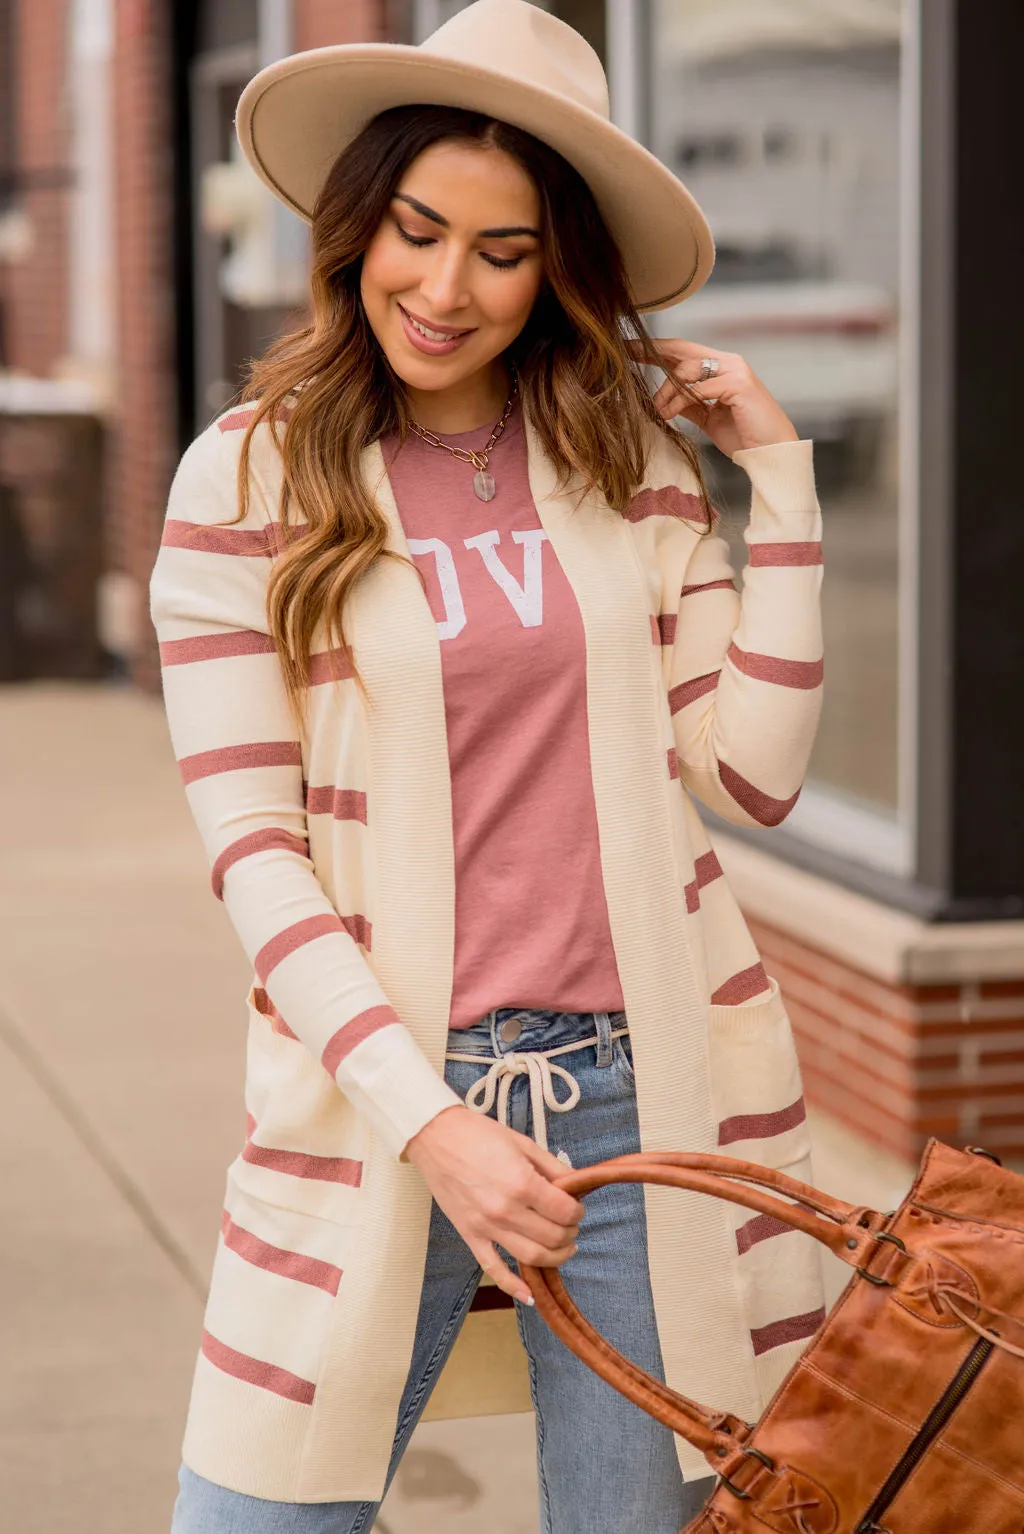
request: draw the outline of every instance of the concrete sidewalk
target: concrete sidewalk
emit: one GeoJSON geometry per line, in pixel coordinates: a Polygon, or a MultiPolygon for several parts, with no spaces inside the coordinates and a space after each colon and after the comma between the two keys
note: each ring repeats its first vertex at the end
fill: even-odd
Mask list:
{"type": "MultiPolygon", "coordinates": [[[[222,1199],[224,1171],[244,1135],[242,1085],[247,965],[221,906],[210,895],[205,859],[185,803],[159,702],[125,689],[41,685],[0,690],[0,782],[6,822],[0,853],[0,1207],[4,1236],[0,1266],[0,1344],[7,1378],[0,1402],[0,1469],[5,1527],[20,1534],[167,1534],[183,1420],[222,1199]]],[[[537,1523],[532,1419],[525,1416],[427,1424],[418,1430],[381,1517],[390,1534],[534,1533],[537,1523]]],[[[818,1181],[838,1193],[890,1208],[907,1185],[909,1170],[828,1121],[815,1121],[818,1181]]],[[[837,1263],[828,1280],[834,1294],[843,1275],[837,1263]]]]}

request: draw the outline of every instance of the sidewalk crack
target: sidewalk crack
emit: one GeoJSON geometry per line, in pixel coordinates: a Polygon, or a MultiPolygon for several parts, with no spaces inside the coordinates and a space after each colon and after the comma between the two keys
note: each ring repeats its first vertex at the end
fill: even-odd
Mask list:
{"type": "Polygon", "coordinates": [[[56,1075],[6,1012],[0,1009],[0,1038],[28,1072],[81,1144],[199,1300],[206,1303],[207,1284],[183,1247],[155,1210],[142,1190],[121,1165],[56,1075]]]}

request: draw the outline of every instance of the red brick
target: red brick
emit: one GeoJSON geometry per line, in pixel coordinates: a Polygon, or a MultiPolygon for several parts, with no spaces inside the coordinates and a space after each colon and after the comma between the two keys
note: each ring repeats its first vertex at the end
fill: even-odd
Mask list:
{"type": "MultiPolygon", "coordinates": [[[[35,242],[28,259],[1,269],[4,303],[6,366],[47,377],[68,349],[68,256],[70,180],[61,184],[32,186],[30,181],[20,201],[31,222],[35,242]]],[[[17,138],[19,169],[28,176],[68,174],[70,148],[66,80],[67,0],[51,0],[46,4],[21,2],[15,5],[15,45],[17,52],[17,138]]]]}
{"type": "Polygon", "coordinates": [[[982,981],[979,986],[982,997],[987,998],[993,997],[1021,999],[1021,1011],[1024,1012],[1024,978],[1019,979],[992,981],[982,981]]]}

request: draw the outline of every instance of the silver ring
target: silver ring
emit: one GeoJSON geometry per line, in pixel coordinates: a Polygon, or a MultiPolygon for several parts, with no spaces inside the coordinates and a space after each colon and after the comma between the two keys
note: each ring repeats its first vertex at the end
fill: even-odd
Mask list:
{"type": "Polygon", "coordinates": [[[711,358],[703,358],[701,365],[701,369],[698,381],[703,382],[715,376],[719,370],[719,363],[717,359],[711,358]]]}

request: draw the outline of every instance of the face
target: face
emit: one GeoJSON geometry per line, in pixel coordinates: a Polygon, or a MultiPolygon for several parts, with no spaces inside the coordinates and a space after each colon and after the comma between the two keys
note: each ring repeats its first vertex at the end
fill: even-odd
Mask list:
{"type": "Polygon", "coordinates": [[[541,285],[540,204],[536,187],[522,167],[503,151],[456,141],[442,141],[423,152],[407,169],[363,260],[361,298],[371,327],[392,368],[414,395],[423,391],[463,390],[477,379],[483,391],[492,386],[498,358],[525,326],[541,285]]]}

